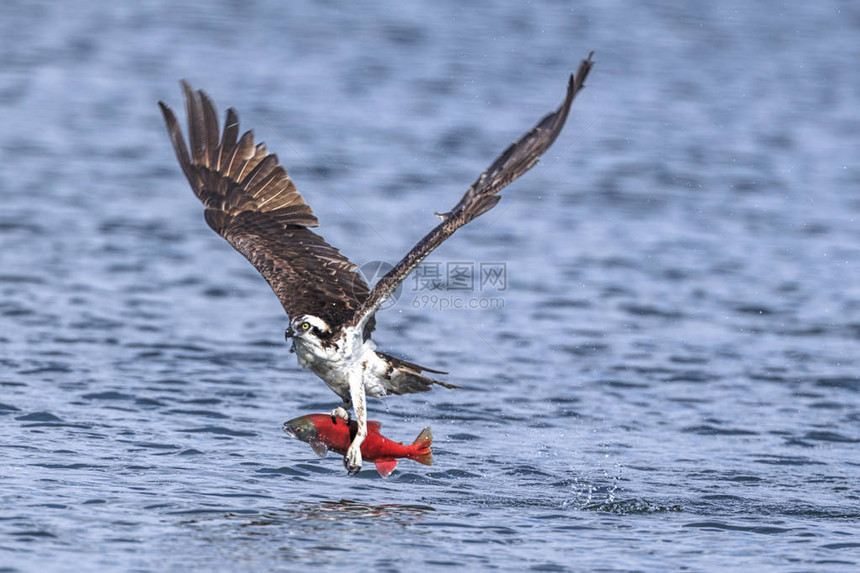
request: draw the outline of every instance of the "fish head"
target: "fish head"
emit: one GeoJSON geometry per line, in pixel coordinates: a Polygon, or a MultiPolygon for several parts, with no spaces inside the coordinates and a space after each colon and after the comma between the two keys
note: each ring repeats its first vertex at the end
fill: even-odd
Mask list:
{"type": "Polygon", "coordinates": [[[328,451],[328,447],[324,441],[320,438],[318,430],[312,418],[308,416],[302,416],[283,423],[283,431],[292,437],[309,444],[316,455],[321,458],[326,456],[328,451]]]}
{"type": "Polygon", "coordinates": [[[312,420],[307,416],[302,416],[288,421],[284,423],[283,428],[284,432],[294,438],[307,443],[318,440],[318,431],[312,420]]]}

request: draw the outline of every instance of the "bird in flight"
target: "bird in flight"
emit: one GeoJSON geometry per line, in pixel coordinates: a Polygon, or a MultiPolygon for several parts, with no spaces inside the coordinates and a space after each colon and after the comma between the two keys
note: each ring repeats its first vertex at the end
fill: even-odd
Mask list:
{"type": "Polygon", "coordinates": [[[206,223],[245,256],[270,284],[290,319],[285,335],[291,343],[300,365],[319,376],[343,401],[331,414],[349,420],[348,409],[353,409],[358,428],[343,461],[350,475],[361,469],[361,445],[367,434],[366,395],[377,397],[426,391],[437,385],[452,389],[458,387],[426,374],[447,374],[377,351],[371,335],[375,327],[375,312],[416,267],[456,230],[492,208],[500,199],[499,192],[535,165],[561,132],[576,94],[581,90],[593,63],[590,55],[570,77],[566,96],[560,107],[540,120],[534,128],[512,144],[481,174],[451,211],[437,215],[442,221],[412,248],[371,290],[354,264],[311,229],[318,226],[318,220],[275,155],[262,143],[255,145],[252,130],[239,136],[239,119],[233,108],[227,110],[224,128],[220,133],[215,107],[204,91],[194,91],[185,81],[181,82],[185,97],[189,142],[187,146],[175,114],[165,103],[159,102],[180,167],[203,205],[206,223]]]}

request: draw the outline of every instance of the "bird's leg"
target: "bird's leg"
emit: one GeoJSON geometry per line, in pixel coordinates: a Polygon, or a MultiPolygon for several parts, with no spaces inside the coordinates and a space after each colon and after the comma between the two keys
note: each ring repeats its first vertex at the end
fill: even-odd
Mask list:
{"type": "Polygon", "coordinates": [[[355,436],[346,453],[344,460],[344,464],[347,469],[349,474],[356,474],[361,468],[362,463],[361,446],[367,434],[366,398],[362,370],[351,372],[349,383],[350,395],[357,423],[357,431],[355,436]]]}
{"type": "Polygon", "coordinates": [[[336,424],[337,417],[343,419],[348,424],[350,420],[349,409],[351,408],[351,404],[349,400],[345,400],[342,405],[335,408],[329,413],[332,419],[332,423],[336,424]]]}

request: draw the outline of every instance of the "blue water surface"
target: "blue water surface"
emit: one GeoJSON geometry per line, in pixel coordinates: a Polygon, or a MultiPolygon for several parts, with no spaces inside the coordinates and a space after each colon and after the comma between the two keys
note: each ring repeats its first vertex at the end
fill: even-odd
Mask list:
{"type": "Polygon", "coordinates": [[[341,4],[262,0],[194,6],[157,0],[145,2],[10,2],[0,22],[0,388],[0,571],[266,571],[324,570],[745,571],[855,571],[860,560],[860,114],[860,6],[848,2],[760,3],[732,1],[651,7],[631,1],[341,4]],[[370,402],[371,414],[390,438],[410,442],[426,424],[434,429],[434,467],[405,461],[384,480],[370,466],[349,478],[336,455],[323,459],[281,432],[282,421],[338,404],[323,383],[298,367],[282,337],[287,319],[262,277],[210,229],[174,158],[156,102],[162,99],[183,115],[179,78],[209,92],[222,112],[231,105],[285,165],[321,221],[320,233],[358,264],[399,259],[506,146],[562,101],[568,75],[592,49],[597,63],[560,139],[535,169],[503,192],[501,204],[450,239],[429,260],[443,273],[453,264],[504,269],[504,283],[477,280],[463,290],[431,291],[418,279],[408,280],[396,305],[379,313],[376,337],[381,349],[452,373],[445,379],[465,387],[370,402]]]}

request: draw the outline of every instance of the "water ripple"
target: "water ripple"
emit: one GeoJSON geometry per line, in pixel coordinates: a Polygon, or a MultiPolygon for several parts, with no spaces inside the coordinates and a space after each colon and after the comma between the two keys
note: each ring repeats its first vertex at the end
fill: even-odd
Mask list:
{"type": "Polygon", "coordinates": [[[139,571],[199,568],[218,570],[377,570],[462,568],[558,571],[777,570],[856,570],[860,425],[860,266],[856,96],[858,7],[789,2],[776,10],[733,0],[718,5],[626,2],[498,3],[473,10],[445,2],[421,7],[315,3],[296,9],[270,1],[181,7],[157,0],[151,3],[7,3],[0,24],[0,102],[5,123],[0,145],[8,166],[0,177],[0,571],[139,571]],[[397,305],[380,312],[374,337],[382,350],[452,372],[446,379],[464,387],[369,401],[370,417],[384,422],[384,435],[407,443],[427,424],[434,430],[434,466],[402,460],[390,478],[381,478],[369,462],[357,476],[347,477],[339,455],[321,459],[280,430],[284,419],[333,408],[340,400],[296,362],[282,336],[287,318],[262,276],[207,226],[170,149],[156,104],[161,99],[183,112],[176,80],[185,77],[211,94],[221,111],[235,105],[246,128],[278,155],[320,220],[323,236],[356,263],[399,259],[507,144],[560,100],[569,71],[593,47],[597,64],[558,141],[535,168],[503,191],[500,206],[465,228],[428,258],[428,263],[505,264],[505,285],[477,284],[465,297],[504,303],[489,310],[415,308],[425,291],[410,277],[397,305]]]}

